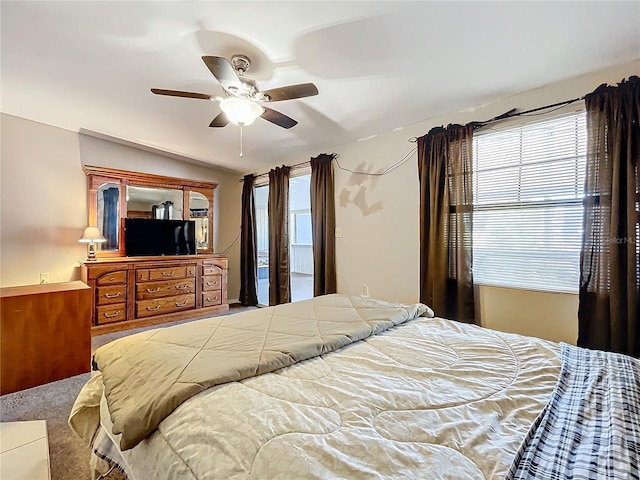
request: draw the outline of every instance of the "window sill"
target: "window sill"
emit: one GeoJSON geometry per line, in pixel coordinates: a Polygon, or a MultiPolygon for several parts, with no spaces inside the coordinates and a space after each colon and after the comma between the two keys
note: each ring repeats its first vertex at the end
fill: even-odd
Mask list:
{"type": "Polygon", "coordinates": [[[578,297],[579,293],[578,291],[560,290],[549,290],[530,287],[526,287],[508,286],[495,284],[485,283],[480,283],[476,282],[474,285],[478,287],[483,287],[498,288],[502,289],[524,291],[529,292],[549,294],[574,295],[578,297]]]}

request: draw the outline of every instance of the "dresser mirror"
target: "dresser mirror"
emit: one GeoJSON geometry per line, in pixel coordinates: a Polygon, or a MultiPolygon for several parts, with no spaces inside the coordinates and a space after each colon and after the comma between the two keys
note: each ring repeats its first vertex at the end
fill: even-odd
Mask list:
{"type": "Polygon", "coordinates": [[[96,244],[97,250],[117,252],[119,249],[119,193],[120,187],[119,183],[111,182],[100,184],[97,190],[97,221],[96,223],[102,235],[106,238],[106,242],[96,244]]]}
{"type": "Polygon", "coordinates": [[[183,219],[183,190],[127,185],[126,190],[127,214],[127,218],[179,219],[183,219]]]}
{"type": "Polygon", "coordinates": [[[88,179],[88,226],[97,226],[108,241],[97,245],[96,256],[101,257],[110,257],[125,256],[124,228],[125,218],[148,218],[174,220],[194,220],[196,228],[197,253],[212,253],[214,194],[217,183],[140,173],[92,166],[82,167],[88,179]]]}
{"type": "Polygon", "coordinates": [[[189,218],[195,221],[196,229],[196,245],[198,250],[207,251],[209,248],[209,201],[203,193],[191,191],[189,197],[189,218]]]}

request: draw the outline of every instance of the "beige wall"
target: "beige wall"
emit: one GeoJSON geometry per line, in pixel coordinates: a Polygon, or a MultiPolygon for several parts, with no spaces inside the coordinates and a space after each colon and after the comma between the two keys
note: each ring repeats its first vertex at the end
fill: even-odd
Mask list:
{"type": "MultiPolygon", "coordinates": [[[[337,258],[338,292],[358,296],[364,284],[368,284],[371,297],[398,301],[411,302],[419,300],[419,186],[415,153],[403,165],[381,177],[360,176],[335,168],[336,203],[336,224],[343,229],[343,238],[336,239],[337,258]]],[[[581,96],[592,91],[603,82],[614,83],[640,71],[640,60],[632,63],[519,94],[472,111],[459,112],[388,132],[364,141],[327,148],[325,153],[339,153],[338,163],[352,170],[378,172],[398,161],[414,147],[409,138],[426,134],[433,126],[487,119],[514,108],[525,110],[581,96]]],[[[478,310],[481,322],[485,326],[501,330],[575,343],[577,336],[577,296],[572,294],[554,294],[482,286],[478,292],[478,310]]],[[[293,164],[304,160],[299,157],[287,159],[287,163],[293,164]]],[[[321,151],[308,151],[308,157],[317,155],[321,151]]]]}
{"type": "Polygon", "coordinates": [[[216,212],[218,237],[216,248],[216,252],[223,252],[229,259],[228,284],[228,301],[233,302],[238,302],[240,287],[240,240],[239,236],[241,221],[241,205],[242,185],[239,181],[240,175],[233,173],[221,173],[219,177],[219,196],[216,202],[217,208],[216,212]]]}
{"type": "Polygon", "coordinates": [[[50,282],[63,282],[78,278],[79,262],[87,248],[77,242],[86,223],[86,180],[80,166],[80,154],[77,134],[2,114],[1,125],[0,208],[0,281],[2,286],[7,286],[39,283],[40,272],[50,273],[50,282]]]}
{"type": "MultiPolygon", "coordinates": [[[[86,179],[81,165],[92,165],[187,178],[200,179],[219,183],[215,197],[215,233],[214,244],[216,251],[228,247],[237,235],[240,223],[240,175],[204,166],[184,162],[149,152],[8,115],[2,114],[1,132],[2,136],[0,175],[0,286],[38,284],[41,271],[49,273],[51,282],[63,282],[79,278],[79,261],[86,256],[86,246],[77,242],[87,221],[86,197],[86,179]]],[[[239,289],[239,247],[235,245],[226,253],[230,256],[229,298],[237,298],[239,289]]]]}
{"type": "Polygon", "coordinates": [[[541,292],[486,286],[479,286],[476,290],[476,297],[477,313],[482,322],[483,326],[501,331],[538,337],[554,341],[561,341],[576,345],[578,330],[577,318],[578,304],[578,295],[546,292],[541,292]]]}

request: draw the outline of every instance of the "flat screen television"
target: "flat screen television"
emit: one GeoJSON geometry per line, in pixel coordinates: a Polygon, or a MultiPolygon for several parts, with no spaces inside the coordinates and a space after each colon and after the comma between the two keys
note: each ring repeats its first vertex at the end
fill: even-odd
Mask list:
{"type": "Polygon", "coordinates": [[[138,218],[125,218],[125,251],[127,256],[174,255],[185,255],[196,254],[195,221],[191,220],[173,220],[138,218]]]}

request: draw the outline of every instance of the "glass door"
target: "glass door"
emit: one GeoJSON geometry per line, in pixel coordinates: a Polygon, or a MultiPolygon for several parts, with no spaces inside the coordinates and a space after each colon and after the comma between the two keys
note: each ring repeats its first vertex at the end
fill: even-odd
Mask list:
{"type": "Polygon", "coordinates": [[[262,306],[269,306],[269,247],[268,206],[267,208],[269,187],[267,185],[255,187],[254,192],[256,223],[258,264],[257,268],[258,288],[258,303],[262,306]]]}
{"type": "Polygon", "coordinates": [[[291,285],[291,302],[313,298],[313,261],[310,198],[310,174],[290,178],[289,187],[289,241],[291,285]]]}
{"type": "MultiPolygon", "coordinates": [[[[310,174],[290,178],[289,189],[289,243],[291,302],[313,298],[313,259],[310,202],[310,174]]],[[[255,187],[254,193],[256,222],[258,265],[257,269],[258,285],[258,305],[269,306],[269,262],[268,185],[255,187]]]]}

